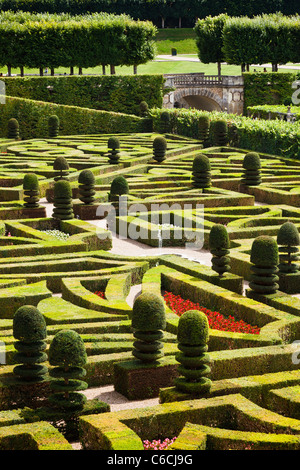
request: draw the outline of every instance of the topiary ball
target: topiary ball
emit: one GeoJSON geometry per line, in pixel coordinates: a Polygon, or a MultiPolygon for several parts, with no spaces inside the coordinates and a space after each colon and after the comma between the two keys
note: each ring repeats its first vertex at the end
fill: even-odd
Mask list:
{"type": "Polygon", "coordinates": [[[211,170],[211,166],[209,158],[206,155],[202,154],[198,154],[193,160],[192,172],[195,173],[206,172],[210,172],[211,170]]]}
{"type": "Polygon", "coordinates": [[[252,245],[251,251],[250,260],[255,266],[266,267],[277,266],[279,261],[279,257],[278,246],[276,240],[270,236],[264,235],[257,237],[254,241],[252,245]]]}
{"type": "Polygon", "coordinates": [[[300,244],[300,236],[297,227],[291,222],[285,222],[280,228],[277,235],[277,241],[278,245],[297,246],[300,244]]]}
{"type": "Polygon", "coordinates": [[[108,148],[111,149],[119,149],[120,147],[120,142],[118,138],[114,137],[110,137],[108,140],[108,148]]]}
{"type": "Polygon", "coordinates": [[[60,330],[54,337],[50,345],[48,355],[50,364],[56,366],[72,367],[81,366],[85,365],[87,361],[87,355],[85,346],[83,341],[80,335],[76,331],[72,330],[60,330]]]}
{"type": "Polygon", "coordinates": [[[166,326],[166,320],[165,305],[163,299],[159,296],[153,293],[146,292],[139,295],[135,301],[133,306],[132,313],[132,328],[141,331],[147,331],[164,330],[166,326]]]}
{"type": "Polygon", "coordinates": [[[90,186],[94,186],[95,184],[95,177],[92,171],[87,169],[82,171],[81,171],[78,178],[78,183],[83,185],[90,186]]]}
{"type": "Polygon", "coordinates": [[[41,313],[35,306],[28,305],[24,305],[17,310],[14,315],[13,320],[13,335],[17,340],[28,343],[29,342],[37,342],[43,340],[47,337],[47,329],[46,322],[43,315],[41,313]]]}
{"type": "Polygon", "coordinates": [[[217,250],[224,249],[228,250],[230,247],[230,241],[228,233],[226,227],[222,224],[216,224],[211,228],[209,236],[209,246],[210,250],[217,250]]]}
{"type": "Polygon", "coordinates": [[[228,126],[226,120],[221,119],[219,120],[214,121],[213,128],[212,136],[213,138],[213,144],[215,145],[222,146],[227,144],[228,136],[228,126]]]}
{"type": "Polygon", "coordinates": [[[69,181],[63,180],[59,180],[55,183],[54,188],[54,200],[64,199],[68,199],[68,200],[72,199],[72,189],[70,184],[69,181]]]}
{"type": "Polygon", "coordinates": [[[121,195],[128,194],[129,192],[129,188],[127,180],[122,176],[118,176],[111,182],[110,193],[112,195],[121,195]]]}
{"type": "Polygon", "coordinates": [[[65,157],[59,156],[54,160],[53,167],[54,170],[67,170],[69,169],[69,165],[65,157]]]}
{"type": "Polygon", "coordinates": [[[8,122],[8,138],[11,139],[19,139],[19,123],[17,119],[13,118],[10,118],[8,122]]]}
{"type": "Polygon", "coordinates": [[[39,189],[39,181],[37,175],[33,173],[28,173],[24,176],[23,183],[23,189],[27,191],[38,191],[39,189]]]}
{"type": "Polygon", "coordinates": [[[207,343],[209,338],[209,326],[207,317],[204,313],[197,310],[189,310],[182,314],[179,319],[178,323],[178,327],[177,336],[178,342],[187,345],[202,345],[207,343]]]}
{"type": "Polygon", "coordinates": [[[261,167],[261,163],[259,154],[256,152],[248,152],[245,156],[243,160],[243,168],[247,170],[259,170],[261,167]]]}

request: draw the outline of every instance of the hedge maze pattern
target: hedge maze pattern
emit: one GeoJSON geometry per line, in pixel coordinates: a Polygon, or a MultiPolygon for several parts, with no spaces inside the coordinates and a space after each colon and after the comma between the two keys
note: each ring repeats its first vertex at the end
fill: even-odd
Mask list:
{"type": "MultiPolygon", "coordinates": [[[[143,449],[142,441],[177,436],[172,449],[300,449],[299,371],[297,345],[300,334],[299,269],[279,275],[279,290],[271,295],[252,296],[248,286],[251,275],[250,253],[254,239],[264,234],[276,239],[279,228],[286,222],[291,222],[300,230],[300,162],[260,153],[261,181],[257,186],[242,186],[244,150],[226,147],[202,148],[201,142],[166,134],[167,146],[165,161],[158,162],[152,158],[154,134],[119,134],[120,158],[117,164],[110,163],[107,144],[109,135],[68,136],[51,139],[24,141],[2,140],[0,158],[0,341],[5,343],[6,363],[0,367],[0,449],[20,445],[18,435],[27,436],[28,448],[45,448],[44,439],[49,434],[49,448],[70,448],[68,441],[46,422],[28,423],[19,406],[36,406],[36,398],[48,396],[48,379],[38,388],[25,393],[13,382],[12,371],[15,365],[12,320],[15,310],[24,305],[36,305],[47,322],[47,340],[48,346],[57,331],[71,328],[80,334],[85,344],[88,357],[85,380],[91,388],[114,383],[114,364],[132,359],[133,339],[131,324],[131,307],[127,301],[132,287],[139,286],[141,292],[163,293],[171,292],[225,316],[231,315],[259,328],[258,335],[210,329],[208,347],[211,362],[211,388],[205,399],[176,391],[172,382],[158,392],[160,404],[154,407],[88,415],[80,419],[82,445],[88,449],[143,449]],[[127,235],[138,234],[137,241],[154,248],[150,257],[111,254],[112,234],[105,225],[104,216],[110,206],[109,198],[110,184],[119,175],[126,178],[130,190],[125,203],[129,213],[119,215],[115,229],[119,232],[121,226],[131,228],[127,235]],[[210,229],[216,224],[225,224],[230,241],[230,271],[220,276],[209,266],[181,256],[161,253],[158,248],[170,246],[182,247],[198,234],[202,236],[204,250],[208,250],[210,229]],[[43,201],[53,202],[54,176],[53,164],[57,156],[64,156],[69,164],[68,180],[72,186],[74,219],[64,221],[45,215],[43,201]],[[22,181],[27,172],[38,175],[41,199],[39,208],[24,213],[22,181]],[[205,188],[194,188],[192,182],[193,159],[202,153],[210,158],[211,184],[205,188]],[[89,168],[94,176],[95,203],[87,206],[79,200],[78,179],[80,172],[89,168]],[[50,233],[56,230],[68,235],[59,240],[50,233]],[[133,204],[143,208],[136,212],[128,210],[133,204]],[[185,238],[180,231],[182,225],[188,227],[185,238]],[[202,213],[205,221],[198,225],[202,213]],[[103,225],[94,223],[98,219],[103,225]]],[[[164,350],[163,364],[176,369],[177,334],[178,316],[166,305],[166,329],[163,336],[164,350]]]]}

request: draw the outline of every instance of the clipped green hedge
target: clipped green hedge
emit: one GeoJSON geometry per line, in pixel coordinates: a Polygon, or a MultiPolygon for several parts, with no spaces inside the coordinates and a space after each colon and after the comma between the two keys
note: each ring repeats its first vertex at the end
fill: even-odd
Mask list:
{"type": "Polygon", "coordinates": [[[1,106],[0,125],[0,137],[6,137],[8,120],[12,117],[16,117],[19,120],[21,139],[44,138],[48,137],[48,119],[50,115],[56,114],[60,121],[60,135],[67,135],[101,133],[138,132],[143,132],[146,125],[146,120],[140,117],[113,112],[95,110],[73,106],[68,106],[7,96],[5,104],[1,106]]]}
{"type": "MultiPolygon", "coordinates": [[[[283,105],[271,105],[265,104],[267,105],[263,105],[249,106],[247,108],[247,113],[252,117],[257,117],[263,119],[280,119],[280,114],[287,114],[287,106],[283,105]]],[[[300,106],[291,106],[290,110],[294,117],[296,121],[300,120],[300,106]]]]}
{"type": "Polygon", "coordinates": [[[5,82],[6,91],[6,95],[11,96],[47,102],[54,102],[57,104],[69,105],[93,109],[140,115],[140,105],[141,101],[146,101],[149,107],[162,107],[163,88],[164,80],[163,75],[117,76],[83,76],[27,77],[1,77],[1,80],[5,82]],[[48,86],[53,86],[53,93],[49,91],[48,86]]]}

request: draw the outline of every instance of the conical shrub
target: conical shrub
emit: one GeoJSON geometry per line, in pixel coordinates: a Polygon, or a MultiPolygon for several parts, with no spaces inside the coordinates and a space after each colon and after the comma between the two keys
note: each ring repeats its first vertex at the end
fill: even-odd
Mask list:
{"type": "Polygon", "coordinates": [[[24,305],[17,310],[13,317],[13,336],[17,341],[14,345],[17,352],[14,357],[15,362],[22,365],[14,366],[13,373],[23,382],[29,382],[34,383],[43,381],[49,369],[42,363],[47,361],[48,358],[45,352],[47,345],[46,341],[47,333],[46,321],[40,311],[34,306],[28,305],[24,305]]]}
{"type": "Polygon", "coordinates": [[[79,189],[79,197],[80,201],[87,205],[90,205],[94,203],[95,199],[95,177],[92,171],[87,169],[80,172],[78,179],[79,189]]]}
{"type": "Polygon", "coordinates": [[[180,364],[177,369],[180,376],[174,380],[175,386],[179,391],[190,394],[199,395],[205,394],[209,392],[212,383],[208,376],[211,372],[210,365],[210,357],[207,352],[208,348],[207,344],[209,339],[209,327],[206,315],[202,312],[195,310],[189,310],[182,314],[178,322],[177,336],[179,352],[175,353],[175,358],[180,364]]]}
{"type": "Polygon", "coordinates": [[[108,140],[108,151],[109,163],[113,164],[117,164],[119,162],[120,158],[120,142],[118,138],[114,137],[110,137],[108,140]]]}
{"type": "Polygon", "coordinates": [[[162,136],[158,136],[154,139],[153,144],[153,158],[159,163],[160,163],[166,159],[167,144],[167,140],[162,136]]]}
{"type": "Polygon", "coordinates": [[[192,168],[192,184],[194,188],[203,188],[201,189],[207,188],[211,186],[211,167],[209,158],[203,154],[199,154],[194,158],[192,168]]]}
{"type": "Polygon", "coordinates": [[[228,255],[230,252],[230,243],[229,236],[227,230],[225,226],[221,224],[216,224],[210,229],[209,240],[209,246],[211,254],[213,255],[212,260],[212,269],[218,273],[220,277],[226,272],[230,271],[230,258],[228,255]]]}
{"type": "Polygon", "coordinates": [[[59,129],[60,123],[59,119],[57,115],[51,115],[48,120],[48,133],[50,138],[54,138],[58,136],[59,134],[59,129]]]}
{"type": "Polygon", "coordinates": [[[221,119],[219,120],[214,121],[212,128],[212,142],[214,146],[226,146],[228,142],[228,126],[226,120],[221,119]]]}
{"type": "Polygon", "coordinates": [[[27,173],[24,177],[23,181],[24,203],[24,207],[31,208],[35,208],[39,207],[40,194],[39,187],[39,181],[37,175],[33,173],[27,173]]]}
{"type": "Polygon", "coordinates": [[[8,131],[7,135],[8,139],[12,139],[17,140],[20,138],[19,127],[19,123],[17,119],[13,118],[10,118],[8,122],[8,131]]]}
{"type": "Polygon", "coordinates": [[[74,218],[73,206],[72,197],[72,190],[69,181],[63,180],[57,180],[54,186],[54,207],[52,217],[62,220],[68,220],[74,218]]]}
{"type": "Polygon", "coordinates": [[[210,127],[210,120],[208,116],[204,115],[202,116],[200,116],[198,120],[198,130],[199,138],[202,142],[206,142],[208,140],[210,127]]]}
{"type": "Polygon", "coordinates": [[[254,152],[248,152],[245,156],[243,162],[243,177],[241,183],[247,186],[256,186],[260,184],[262,180],[261,177],[261,166],[260,157],[258,153],[254,152]]]}
{"type": "Polygon", "coordinates": [[[279,279],[277,274],[279,270],[278,268],[279,256],[277,241],[270,236],[263,235],[256,238],[252,244],[251,251],[250,260],[252,264],[251,269],[252,273],[249,286],[252,291],[258,294],[271,294],[276,292],[279,288],[278,281],[279,279]]]}
{"type": "Polygon", "coordinates": [[[151,363],[156,361],[163,356],[163,345],[162,341],[163,335],[163,331],[166,327],[166,322],[165,305],[163,299],[159,296],[153,293],[144,292],[138,296],[134,303],[132,313],[132,328],[135,332],[133,334],[136,340],[133,344],[134,348],[132,352],[135,357],[145,363],[151,363]]]}
{"type": "Polygon", "coordinates": [[[299,271],[299,265],[294,262],[299,260],[299,251],[300,239],[299,232],[295,224],[291,222],[285,222],[280,228],[277,235],[277,243],[279,246],[279,265],[278,265],[280,273],[293,273],[299,271]]]}

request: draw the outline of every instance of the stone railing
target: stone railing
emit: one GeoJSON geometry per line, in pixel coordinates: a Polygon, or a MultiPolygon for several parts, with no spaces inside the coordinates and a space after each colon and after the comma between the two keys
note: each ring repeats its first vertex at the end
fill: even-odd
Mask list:
{"type": "Polygon", "coordinates": [[[204,73],[192,73],[190,74],[163,75],[166,79],[166,86],[177,87],[175,88],[184,87],[195,87],[203,85],[223,85],[223,77],[216,75],[204,75],[204,73]]]}

